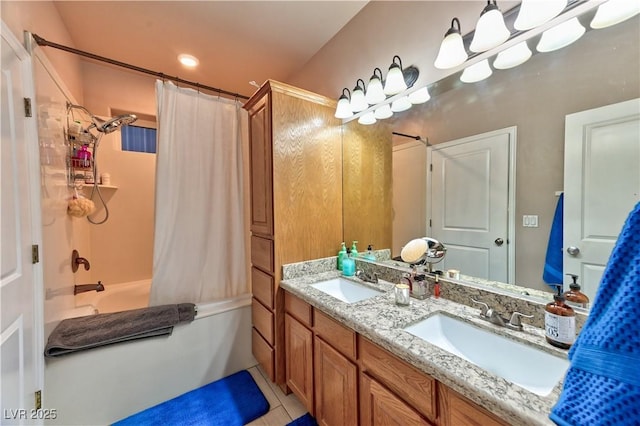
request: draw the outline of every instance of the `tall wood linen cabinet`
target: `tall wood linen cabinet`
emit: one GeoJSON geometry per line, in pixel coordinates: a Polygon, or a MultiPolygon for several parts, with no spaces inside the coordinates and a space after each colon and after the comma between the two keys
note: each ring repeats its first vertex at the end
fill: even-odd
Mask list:
{"type": "Polygon", "coordinates": [[[285,389],[284,300],[283,290],[279,289],[283,264],[332,256],[336,254],[343,236],[342,209],[342,159],[341,122],[334,117],[336,101],[269,79],[244,105],[249,114],[251,237],[252,322],[252,341],[253,355],[273,382],[285,389]]]}

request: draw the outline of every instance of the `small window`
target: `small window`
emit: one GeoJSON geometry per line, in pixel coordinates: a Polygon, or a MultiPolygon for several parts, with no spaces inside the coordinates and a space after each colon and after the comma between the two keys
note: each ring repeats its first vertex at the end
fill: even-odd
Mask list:
{"type": "Polygon", "coordinates": [[[122,150],[125,151],[141,152],[146,153],[156,153],[156,129],[143,127],[132,125],[122,126],[122,133],[121,137],[122,143],[122,150]]]}

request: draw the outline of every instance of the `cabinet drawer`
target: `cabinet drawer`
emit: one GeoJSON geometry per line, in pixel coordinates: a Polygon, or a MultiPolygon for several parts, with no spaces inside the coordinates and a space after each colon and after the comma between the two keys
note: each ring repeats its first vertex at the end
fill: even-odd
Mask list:
{"type": "Polygon", "coordinates": [[[274,292],[274,279],[271,275],[267,274],[256,268],[252,267],[251,270],[252,290],[253,296],[270,309],[274,309],[274,300],[273,296],[274,292]]]}
{"type": "Polygon", "coordinates": [[[440,408],[440,426],[507,426],[508,424],[497,417],[471,401],[455,392],[439,382],[438,389],[440,408]]]}
{"type": "Polygon", "coordinates": [[[285,291],[285,302],[284,300],[285,311],[297,319],[305,325],[309,327],[313,326],[312,315],[312,309],[311,305],[310,305],[299,298],[285,291]]]}
{"type": "Polygon", "coordinates": [[[385,386],[393,391],[431,421],[436,420],[436,381],[432,378],[364,338],[359,337],[359,347],[362,370],[375,377],[385,386]]]}
{"type": "Polygon", "coordinates": [[[316,309],[314,311],[314,329],[317,335],[318,335],[337,350],[352,360],[356,360],[356,333],[320,311],[316,309]]]}
{"type": "Polygon", "coordinates": [[[262,337],[256,330],[255,328],[252,328],[252,351],[253,355],[261,366],[271,381],[275,383],[274,354],[274,350],[262,337]]]}
{"type": "Polygon", "coordinates": [[[255,328],[272,347],[274,344],[274,330],[273,313],[261,304],[261,303],[254,298],[252,300],[252,323],[255,328]]]}
{"type": "Polygon", "coordinates": [[[261,269],[264,271],[274,273],[274,258],[273,241],[268,239],[263,238],[252,235],[251,240],[251,259],[252,265],[261,269]]]}

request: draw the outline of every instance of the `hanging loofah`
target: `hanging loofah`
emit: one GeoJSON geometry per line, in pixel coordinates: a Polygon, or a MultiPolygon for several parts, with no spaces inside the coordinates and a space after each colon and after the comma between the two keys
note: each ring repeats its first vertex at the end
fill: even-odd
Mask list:
{"type": "Polygon", "coordinates": [[[69,200],[67,208],[67,212],[70,216],[82,218],[90,214],[95,210],[95,206],[94,202],[88,199],[83,196],[78,194],[76,189],[74,196],[69,200]]]}

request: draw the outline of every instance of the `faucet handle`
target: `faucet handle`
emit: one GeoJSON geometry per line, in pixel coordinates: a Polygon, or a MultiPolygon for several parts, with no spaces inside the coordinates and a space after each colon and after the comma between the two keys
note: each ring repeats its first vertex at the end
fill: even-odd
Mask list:
{"type": "Polygon", "coordinates": [[[535,316],[531,315],[527,315],[519,312],[513,312],[513,313],[507,326],[510,328],[518,330],[522,330],[523,329],[521,321],[521,317],[528,318],[532,318],[535,316]]]}
{"type": "Polygon", "coordinates": [[[486,316],[489,309],[489,307],[486,303],[476,300],[473,298],[471,298],[472,302],[482,305],[482,306],[480,309],[480,315],[482,316],[486,316]]]}

